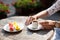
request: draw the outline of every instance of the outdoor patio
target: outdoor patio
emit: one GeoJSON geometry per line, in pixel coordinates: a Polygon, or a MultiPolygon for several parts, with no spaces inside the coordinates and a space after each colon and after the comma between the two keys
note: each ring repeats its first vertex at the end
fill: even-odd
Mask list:
{"type": "MultiPolygon", "coordinates": [[[[30,5],[30,6],[27,5],[27,6],[24,4],[24,6],[20,6],[18,5],[19,7],[16,7],[16,4],[14,5],[14,3],[13,2],[16,2],[16,0],[0,0],[1,4],[5,3],[4,4],[9,4],[6,6],[7,8],[6,9],[2,8],[3,9],[6,10],[6,9],[8,10],[9,9],[10,12],[7,13],[6,15],[8,16],[4,18],[0,19],[0,40],[50,40],[53,37],[51,36],[53,33],[55,31],[53,29],[52,30],[37,30],[37,31],[33,31],[28,29],[26,25],[25,25],[26,20],[28,18],[28,16],[36,14],[41,11],[43,10],[46,9],[46,6],[43,7],[38,5],[36,6],[36,5],[35,6],[32,6],[30,5]],[[4,26],[10,22],[16,21],[16,22],[24,24],[24,29],[22,31],[19,31],[19,32],[8,32],[9,31],[3,30],[4,26]],[[4,2],[2,3],[2,2],[4,2]],[[13,4],[13,5],[12,5],[13,4]],[[39,6],[39,7],[38,6],[39,6]],[[9,8],[8,8],[9,7],[9,8]],[[26,8],[25,7],[26,7],[26,8]],[[36,8],[37,7],[37,8],[36,8]],[[45,7],[45,8],[44,7],[45,7]]],[[[54,20],[54,21],[57,21],[60,20],[60,12],[57,12],[54,14],[50,16],[45,18],[39,18],[38,21],[40,21],[41,19],[46,20],[48,19],[48,20],[54,20]]],[[[2,13],[4,12],[2,11],[2,13]]],[[[39,0],[38,0],[39,1],[39,0]]],[[[5,11],[4,11],[5,12],[5,11]]],[[[1,15],[1,14],[0,15],[1,15]]],[[[2,15],[3,16],[3,15],[2,15]]]]}

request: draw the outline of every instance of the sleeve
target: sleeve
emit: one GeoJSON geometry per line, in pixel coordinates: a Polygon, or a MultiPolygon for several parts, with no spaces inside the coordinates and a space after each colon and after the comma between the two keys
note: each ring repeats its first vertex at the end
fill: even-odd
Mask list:
{"type": "Polygon", "coordinates": [[[60,10],[60,0],[57,0],[51,7],[47,9],[47,11],[49,14],[50,15],[51,15],[60,10]]]}

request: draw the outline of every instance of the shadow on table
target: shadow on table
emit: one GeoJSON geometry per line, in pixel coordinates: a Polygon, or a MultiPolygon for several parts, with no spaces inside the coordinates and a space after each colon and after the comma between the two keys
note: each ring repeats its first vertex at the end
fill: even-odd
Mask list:
{"type": "Polygon", "coordinates": [[[34,33],[41,35],[44,35],[51,31],[52,30],[41,30],[43,29],[34,31],[33,30],[27,29],[27,33],[28,35],[32,35],[34,33]]]}
{"type": "Polygon", "coordinates": [[[15,35],[20,34],[18,33],[22,32],[22,30],[17,32],[8,32],[2,29],[2,32],[4,36],[15,35]]]}

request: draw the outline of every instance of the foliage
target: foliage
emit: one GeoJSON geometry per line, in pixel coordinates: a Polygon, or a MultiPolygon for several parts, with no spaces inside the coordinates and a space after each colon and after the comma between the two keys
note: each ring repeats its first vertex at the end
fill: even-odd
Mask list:
{"type": "Polygon", "coordinates": [[[17,0],[17,2],[15,2],[14,6],[17,8],[23,7],[26,8],[30,8],[39,6],[41,4],[36,0],[17,0]]]}
{"type": "Polygon", "coordinates": [[[8,13],[9,13],[9,6],[8,5],[1,2],[0,3],[0,13],[5,13],[3,12],[8,13]]]}

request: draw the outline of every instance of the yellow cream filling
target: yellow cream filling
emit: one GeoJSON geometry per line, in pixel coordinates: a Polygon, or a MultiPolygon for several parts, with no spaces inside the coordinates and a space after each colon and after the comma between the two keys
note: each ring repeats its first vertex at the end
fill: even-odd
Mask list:
{"type": "Polygon", "coordinates": [[[20,29],[20,28],[17,23],[18,22],[13,22],[13,25],[15,29],[19,31],[20,29]]]}

